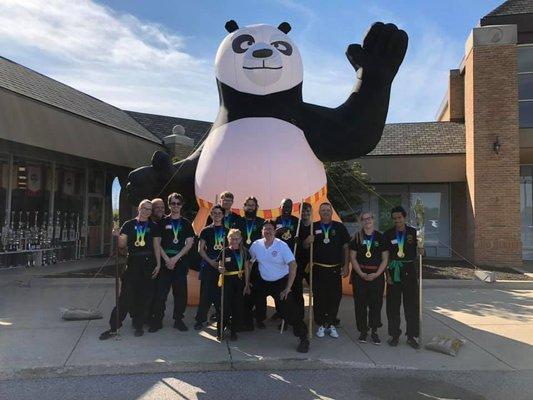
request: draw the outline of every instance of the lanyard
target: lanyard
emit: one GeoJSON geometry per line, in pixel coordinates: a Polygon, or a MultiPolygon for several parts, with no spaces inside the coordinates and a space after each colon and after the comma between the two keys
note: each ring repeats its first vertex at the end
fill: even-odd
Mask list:
{"type": "Polygon", "coordinates": [[[327,244],[330,243],[329,234],[331,229],[331,225],[329,224],[327,224],[327,225],[322,223],[320,224],[324,235],[324,238],[323,243],[327,244]]]}
{"type": "Polygon", "coordinates": [[[146,243],[145,240],[145,236],[147,231],[148,225],[148,221],[144,224],[139,221],[136,221],[135,226],[136,236],[136,240],[134,244],[137,247],[144,247],[146,243]]]}
{"type": "Polygon", "coordinates": [[[214,229],[215,237],[215,244],[213,248],[215,250],[221,250],[223,249],[224,239],[224,234],[225,232],[224,227],[216,227],[215,225],[214,229]]]}
{"type": "Polygon", "coordinates": [[[223,221],[224,221],[224,225],[226,229],[230,229],[231,227],[231,222],[233,218],[233,216],[231,212],[226,216],[224,216],[223,221]]]}
{"type": "Polygon", "coordinates": [[[243,268],[243,259],[241,256],[240,251],[235,251],[237,250],[232,249],[238,268],[239,272],[241,272],[243,268]]]}
{"type": "Polygon", "coordinates": [[[403,258],[405,257],[404,248],[405,241],[406,235],[406,230],[405,230],[402,232],[396,231],[396,238],[398,247],[398,251],[397,253],[398,257],[403,258]]]}
{"type": "Polygon", "coordinates": [[[171,219],[171,223],[174,237],[173,239],[173,243],[177,245],[179,241],[178,236],[182,228],[181,218],[177,220],[175,220],[171,219]]]}
{"type": "Polygon", "coordinates": [[[374,232],[373,232],[370,238],[370,240],[366,239],[365,238],[364,243],[366,247],[366,252],[365,256],[368,258],[372,257],[371,256],[371,250],[374,239],[374,232]]]}
{"type": "Polygon", "coordinates": [[[246,220],[246,236],[247,234],[246,244],[250,245],[252,243],[251,236],[253,232],[255,229],[255,218],[250,225],[248,220],[246,220]]]}

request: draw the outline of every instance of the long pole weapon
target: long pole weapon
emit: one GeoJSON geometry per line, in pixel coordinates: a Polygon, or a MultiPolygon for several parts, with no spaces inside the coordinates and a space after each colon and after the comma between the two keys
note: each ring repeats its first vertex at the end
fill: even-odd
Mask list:
{"type": "MultiPolygon", "coordinates": [[[[295,240],[295,244],[293,250],[293,254],[296,258],[296,254],[299,236],[301,223],[302,217],[302,212],[304,200],[303,198],[300,203],[300,213],[296,231],[295,240]]],[[[284,330],[285,324],[285,319],[282,319],[281,323],[280,334],[282,334],[284,330]]]]}
{"type": "MultiPolygon", "coordinates": [[[[310,257],[309,264],[310,268],[309,275],[309,325],[308,329],[309,339],[313,338],[312,334],[313,324],[313,263],[314,243],[312,242],[310,246],[310,257]]],[[[311,216],[310,235],[314,235],[313,228],[313,215],[312,204],[311,207],[311,216]]]]}
{"type": "MultiPolygon", "coordinates": [[[[119,299],[120,286],[119,275],[119,250],[118,246],[119,242],[119,237],[117,232],[114,232],[113,237],[115,261],[115,289],[116,323],[116,340],[119,340],[119,322],[120,318],[119,299]]],[[[119,199],[112,195],[112,215],[114,210],[119,210],[119,199]]],[[[121,221],[113,221],[114,230],[118,230],[117,229],[121,221]]],[[[119,179],[116,176],[112,185],[115,186],[115,183],[120,187],[119,179]]]]}
{"type": "MultiPolygon", "coordinates": [[[[223,343],[224,321],[224,273],[221,273],[219,280],[221,288],[220,314],[218,324],[220,328],[219,339],[220,343],[223,343]]],[[[222,266],[225,266],[225,235],[226,237],[224,221],[222,221],[222,228],[224,235],[223,242],[222,240],[222,245],[221,258],[222,266]]],[[[214,205],[218,205],[218,195],[215,195],[214,205]]]]}
{"type": "Polygon", "coordinates": [[[419,341],[421,345],[422,339],[422,329],[423,307],[423,262],[422,255],[424,247],[425,233],[425,224],[424,207],[422,202],[419,198],[415,201],[414,210],[416,218],[416,222],[418,230],[417,235],[417,243],[419,263],[419,341]]]}

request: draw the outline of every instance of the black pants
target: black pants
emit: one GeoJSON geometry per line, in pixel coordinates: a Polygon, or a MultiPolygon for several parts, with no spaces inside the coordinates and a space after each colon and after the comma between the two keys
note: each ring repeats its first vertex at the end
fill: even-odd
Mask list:
{"type": "Polygon", "coordinates": [[[419,295],[418,278],[415,263],[404,264],[401,270],[401,281],[388,286],[386,302],[386,310],[388,322],[388,332],[391,337],[399,337],[402,332],[400,328],[400,307],[403,295],[403,305],[406,324],[406,335],[409,337],[419,337],[419,295]]]}
{"type": "MultiPolygon", "coordinates": [[[[355,271],[352,275],[352,284],[356,324],[358,331],[362,333],[367,333],[368,329],[377,330],[381,325],[381,311],[383,303],[384,280],[384,273],[372,281],[364,281],[355,271]]],[[[372,273],[376,270],[367,270],[362,266],[363,273],[372,273]]]]}
{"type": "MultiPolygon", "coordinates": [[[[199,302],[195,319],[198,323],[203,323],[207,321],[207,315],[211,305],[214,305],[217,313],[219,313],[221,296],[219,287],[218,286],[218,278],[219,274],[213,268],[213,271],[205,272],[200,284],[200,295],[199,302]]],[[[212,268],[210,265],[205,268],[212,268]]]]}
{"type": "Polygon", "coordinates": [[[155,291],[155,282],[151,277],[152,272],[156,264],[155,256],[151,255],[128,256],[127,263],[127,267],[121,277],[121,287],[119,295],[119,316],[117,325],[117,310],[115,305],[112,311],[109,322],[111,330],[115,330],[121,327],[124,320],[128,312],[131,314],[134,328],[139,329],[149,321],[150,308],[155,291]]]}
{"type": "MultiPolygon", "coordinates": [[[[245,284],[244,277],[240,278],[236,275],[224,276],[224,301],[223,305],[224,319],[224,326],[229,328],[232,331],[236,331],[241,327],[243,320],[243,292],[245,284]]],[[[220,331],[220,326],[217,322],[217,331],[220,331]]]]}
{"type": "MultiPolygon", "coordinates": [[[[292,291],[285,300],[279,300],[278,304],[279,306],[281,315],[288,324],[292,325],[294,335],[300,338],[307,338],[307,328],[302,318],[299,317],[296,303],[292,291]]],[[[275,281],[266,281],[260,278],[256,286],[259,295],[265,298],[268,296],[272,296],[274,298],[280,298],[280,293],[287,287],[288,275],[284,277],[275,281]]]]}
{"type": "Polygon", "coordinates": [[[245,295],[243,301],[243,325],[247,327],[253,327],[253,320],[262,321],[266,320],[267,308],[266,296],[262,296],[257,289],[257,282],[261,279],[258,268],[258,263],[253,263],[250,274],[251,291],[250,295],[245,295]]]}
{"type": "Polygon", "coordinates": [[[317,325],[328,327],[335,324],[342,295],[341,267],[323,267],[315,265],[313,272],[313,295],[314,317],[317,325]]]}
{"type": "Polygon", "coordinates": [[[305,266],[298,265],[296,276],[292,288],[293,297],[294,297],[297,308],[297,314],[299,318],[304,319],[305,313],[305,304],[303,294],[303,280],[305,276],[305,271],[304,273],[305,266]]]}
{"type": "Polygon", "coordinates": [[[162,264],[157,286],[156,294],[156,298],[154,302],[153,317],[152,323],[155,325],[162,325],[162,322],[166,307],[166,303],[171,287],[172,289],[174,303],[173,316],[174,320],[179,320],[183,319],[187,303],[187,268],[184,262],[178,262],[173,270],[167,269],[162,259],[162,264]]]}

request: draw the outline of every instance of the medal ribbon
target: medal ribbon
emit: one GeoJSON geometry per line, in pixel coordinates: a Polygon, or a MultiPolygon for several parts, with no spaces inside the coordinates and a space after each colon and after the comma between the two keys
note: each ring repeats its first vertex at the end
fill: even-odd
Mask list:
{"type": "Polygon", "coordinates": [[[233,248],[233,252],[238,268],[239,273],[238,275],[240,279],[242,277],[243,261],[244,261],[242,257],[241,256],[240,251],[235,251],[233,248]]]}
{"type": "Polygon", "coordinates": [[[365,238],[364,243],[365,245],[367,250],[366,253],[367,258],[370,258],[371,254],[371,250],[374,239],[374,232],[373,232],[370,238],[370,240],[366,239],[365,238]]]}
{"type": "Polygon", "coordinates": [[[216,227],[214,228],[215,238],[215,244],[214,249],[217,250],[222,250],[224,243],[224,233],[225,231],[223,227],[216,227]]]}
{"type": "Polygon", "coordinates": [[[405,230],[402,232],[396,231],[396,237],[398,248],[398,253],[397,253],[400,258],[403,258],[405,255],[404,251],[404,247],[406,235],[406,230],[405,230]]]}
{"type": "Polygon", "coordinates": [[[293,229],[293,224],[291,219],[281,219],[282,225],[283,228],[287,228],[292,231],[293,229]]]}
{"type": "Polygon", "coordinates": [[[179,233],[181,230],[182,229],[181,218],[177,220],[175,220],[171,219],[171,223],[174,237],[174,241],[177,241],[179,233]]]}
{"type": "Polygon", "coordinates": [[[224,221],[224,225],[226,229],[230,229],[231,227],[232,214],[231,212],[226,216],[224,216],[223,221],[224,221]]]}
{"type": "Polygon", "coordinates": [[[251,242],[251,236],[253,232],[255,229],[255,218],[252,222],[251,227],[248,220],[246,220],[246,227],[247,243],[250,242],[251,242]]]}
{"type": "Polygon", "coordinates": [[[138,220],[135,224],[136,238],[136,244],[139,246],[144,246],[145,242],[144,238],[145,238],[146,233],[147,231],[148,223],[147,221],[145,225],[140,222],[138,220]]]}
{"type": "Polygon", "coordinates": [[[321,223],[321,228],[324,234],[325,239],[323,239],[327,242],[325,243],[329,242],[329,234],[331,229],[331,225],[329,224],[327,225],[327,229],[325,224],[321,223]]]}

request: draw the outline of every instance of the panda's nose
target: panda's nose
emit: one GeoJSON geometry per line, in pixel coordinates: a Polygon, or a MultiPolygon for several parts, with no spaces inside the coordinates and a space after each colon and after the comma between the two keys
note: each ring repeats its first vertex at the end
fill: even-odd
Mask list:
{"type": "Polygon", "coordinates": [[[252,56],[256,58],[266,58],[270,57],[273,53],[274,52],[270,49],[258,49],[260,50],[255,50],[252,52],[252,56]]]}

